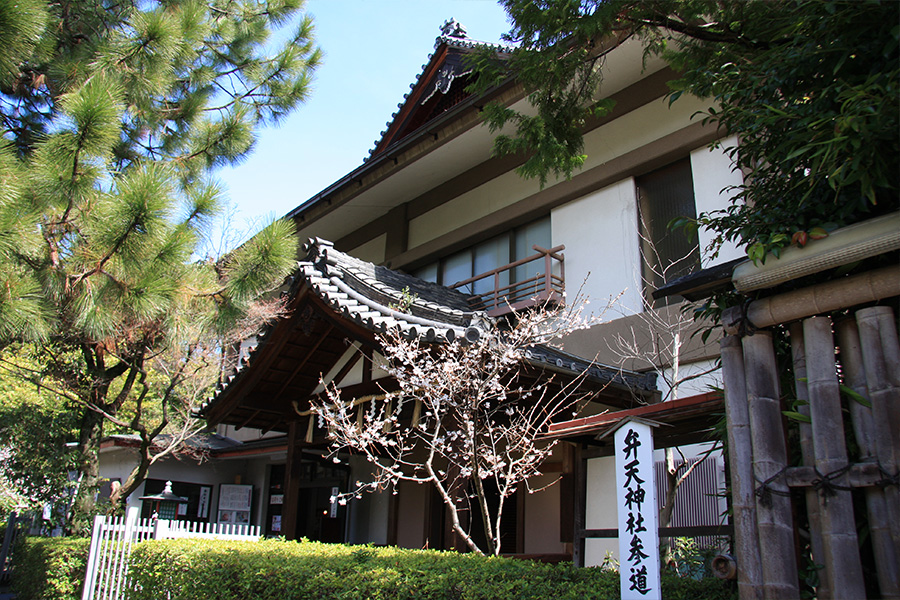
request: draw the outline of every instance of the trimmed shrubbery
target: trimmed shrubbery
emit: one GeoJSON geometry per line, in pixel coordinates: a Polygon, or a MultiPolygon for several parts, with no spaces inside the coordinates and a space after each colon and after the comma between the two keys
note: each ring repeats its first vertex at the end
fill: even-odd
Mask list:
{"type": "MultiPolygon", "coordinates": [[[[305,542],[299,543],[269,540],[256,543],[189,540],[143,542],[132,553],[130,600],[156,600],[167,597],[173,600],[212,598],[220,600],[387,599],[507,600],[536,599],[618,599],[618,576],[615,572],[573,568],[571,564],[551,565],[504,558],[488,558],[470,554],[305,542]]],[[[664,597],[670,600],[730,600],[737,597],[731,585],[714,580],[697,580],[665,576],[663,584],[664,597]]]]}
{"type": "MultiPolygon", "coordinates": [[[[144,541],[134,547],[130,566],[131,586],[127,600],[212,600],[358,600],[475,600],[614,599],[619,597],[618,573],[597,568],[577,569],[567,563],[552,565],[522,560],[433,551],[270,540],[255,542],[187,540],[144,541]]],[[[79,600],[84,579],[89,540],[82,538],[27,538],[21,538],[16,550],[12,585],[20,600],[79,600]]],[[[663,597],[669,600],[735,600],[737,596],[732,585],[713,579],[698,580],[666,574],[663,580],[663,597]]]]}
{"type": "Polygon", "coordinates": [[[80,600],[90,542],[89,538],[49,538],[20,536],[15,549],[12,576],[12,586],[19,600],[80,600]]]}

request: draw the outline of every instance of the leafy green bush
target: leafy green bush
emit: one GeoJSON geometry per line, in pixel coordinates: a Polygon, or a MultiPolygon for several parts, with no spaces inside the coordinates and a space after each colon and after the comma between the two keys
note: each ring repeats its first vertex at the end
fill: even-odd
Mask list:
{"type": "MultiPolygon", "coordinates": [[[[268,540],[256,543],[191,540],[146,541],[136,546],[131,556],[129,600],[155,600],[168,596],[172,600],[211,598],[223,600],[269,600],[334,599],[411,600],[596,599],[619,598],[618,574],[597,568],[577,569],[570,564],[552,565],[519,560],[435,551],[268,540]]],[[[703,599],[731,600],[737,596],[729,585],[713,580],[695,581],[666,576],[663,585],[664,597],[673,600],[703,599]]]]}
{"type": "Polygon", "coordinates": [[[19,600],[80,600],[90,542],[88,538],[47,538],[22,536],[18,539],[14,555],[12,578],[12,586],[19,600]]]}

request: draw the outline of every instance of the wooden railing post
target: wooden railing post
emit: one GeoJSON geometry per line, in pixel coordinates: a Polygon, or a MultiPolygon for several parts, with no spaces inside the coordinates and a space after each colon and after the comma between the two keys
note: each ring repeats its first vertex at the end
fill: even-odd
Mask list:
{"type": "Polygon", "coordinates": [[[551,257],[549,251],[544,251],[545,275],[545,289],[544,291],[548,299],[552,291],[552,268],[551,257]]]}

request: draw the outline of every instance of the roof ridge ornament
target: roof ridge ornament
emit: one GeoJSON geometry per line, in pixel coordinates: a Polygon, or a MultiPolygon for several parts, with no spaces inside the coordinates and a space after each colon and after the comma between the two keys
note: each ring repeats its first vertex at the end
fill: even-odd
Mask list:
{"type": "Polygon", "coordinates": [[[464,26],[453,18],[446,20],[441,27],[441,35],[436,39],[435,48],[445,41],[445,38],[468,39],[467,31],[464,26]]]}

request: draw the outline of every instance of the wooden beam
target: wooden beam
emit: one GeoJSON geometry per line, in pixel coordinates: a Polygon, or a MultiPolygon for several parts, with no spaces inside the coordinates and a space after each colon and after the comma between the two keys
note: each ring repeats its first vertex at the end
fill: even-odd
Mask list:
{"type": "MultiPolygon", "coordinates": [[[[658,529],[660,537],[689,537],[712,536],[731,536],[733,533],[733,528],[729,525],[721,525],[697,526],[667,527],[661,527],[658,529]]],[[[578,535],[583,538],[618,538],[619,534],[618,529],[612,528],[605,529],[583,529],[578,532],[578,535]]]]}
{"type": "MultiPolygon", "coordinates": [[[[853,488],[864,488],[884,485],[885,477],[877,463],[855,463],[851,465],[846,475],[846,480],[841,482],[842,486],[853,488]]],[[[785,470],[785,483],[792,488],[817,487],[824,483],[821,473],[811,466],[792,467],[785,470]]]]}
{"type": "Polygon", "coordinates": [[[358,347],[356,350],[340,370],[332,379],[329,383],[332,383],[337,386],[358,362],[363,355],[361,350],[358,347]]]}
{"type": "Polygon", "coordinates": [[[220,422],[233,410],[241,404],[245,394],[254,388],[263,374],[279,356],[283,347],[287,342],[302,312],[299,308],[308,294],[308,288],[304,286],[289,302],[288,309],[292,311],[291,316],[274,324],[272,329],[256,350],[257,354],[248,367],[238,372],[233,380],[210,406],[205,416],[212,425],[220,422]]]}
{"type": "Polygon", "coordinates": [[[303,439],[304,433],[302,424],[298,421],[292,421],[289,427],[287,451],[287,459],[285,471],[285,488],[284,501],[282,509],[282,534],[289,540],[297,539],[297,516],[299,501],[300,488],[302,452],[299,442],[303,439]]]}
{"type": "Polygon", "coordinates": [[[333,329],[333,325],[329,324],[323,334],[321,334],[315,344],[310,348],[306,354],[297,364],[289,376],[284,382],[279,390],[272,399],[273,403],[278,400],[297,375],[305,366],[309,360],[316,352],[322,343],[330,334],[333,329]]]}
{"type": "MultiPolygon", "coordinates": [[[[389,393],[399,389],[399,385],[393,377],[383,377],[379,379],[339,388],[341,395],[346,398],[359,398],[364,396],[375,395],[382,393],[389,393]]],[[[302,401],[298,402],[298,406],[303,407],[309,406],[313,400],[322,401],[324,392],[320,394],[310,395],[302,401]]]]}

